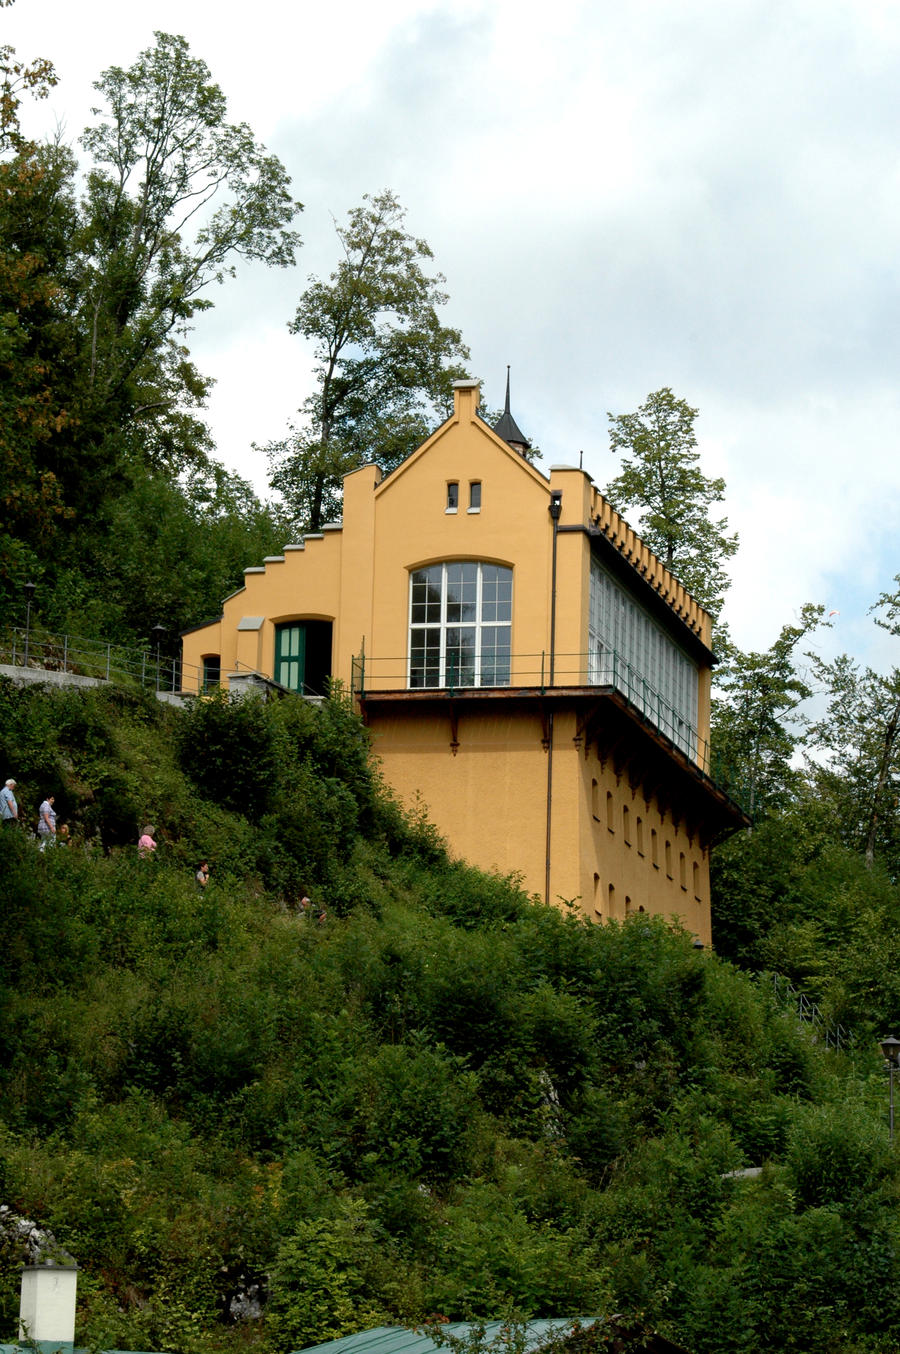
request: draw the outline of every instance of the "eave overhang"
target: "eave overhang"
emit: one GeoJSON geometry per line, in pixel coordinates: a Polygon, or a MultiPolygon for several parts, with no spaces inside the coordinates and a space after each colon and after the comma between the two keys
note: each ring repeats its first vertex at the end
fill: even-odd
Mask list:
{"type": "Polygon", "coordinates": [[[587,687],[556,687],[478,688],[368,691],[357,695],[363,719],[370,727],[381,717],[411,717],[425,713],[447,719],[452,751],[465,746],[459,735],[459,716],[515,709],[531,712],[541,717],[545,740],[549,714],[568,709],[576,713],[576,742],[584,747],[585,756],[593,746],[602,760],[612,761],[617,775],[626,776],[634,789],[654,796],[675,820],[690,823],[708,844],[751,825],[751,819],[731,795],[641,713],[622,693],[612,687],[591,686],[587,687]]]}

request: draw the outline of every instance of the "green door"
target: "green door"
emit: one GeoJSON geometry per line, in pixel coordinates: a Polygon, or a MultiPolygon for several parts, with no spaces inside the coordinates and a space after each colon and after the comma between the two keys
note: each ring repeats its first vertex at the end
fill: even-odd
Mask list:
{"type": "Polygon", "coordinates": [[[275,663],[275,680],[288,689],[309,696],[323,696],[327,693],[331,670],[332,646],[332,622],[315,619],[286,623],[276,627],[275,663]]]}
{"type": "Polygon", "coordinates": [[[301,692],[304,688],[306,660],[306,628],[303,623],[298,622],[278,626],[276,632],[275,679],[278,683],[293,691],[301,692]]]}

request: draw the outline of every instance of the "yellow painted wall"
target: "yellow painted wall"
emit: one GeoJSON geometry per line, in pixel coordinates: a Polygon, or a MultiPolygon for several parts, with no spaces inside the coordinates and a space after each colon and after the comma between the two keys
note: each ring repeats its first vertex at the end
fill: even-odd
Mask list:
{"type": "MultiPolygon", "coordinates": [[[[379,708],[372,720],[373,746],[395,791],[410,810],[425,808],[447,841],[452,853],[482,868],[519,875],[529,892],[545,897],[548,751],[543,747],[540,714],[504,708],[459,714],[456,727],[457,749],[453,751],[451,726],[447,711],[426,716],[395,706],[379,708]]],[[[705,944],[710,944],[708,857],[700,843],[637,792],[577,741],[575,715],[564,711],[554,717],[551,798],[551,903],[574,902],[591,919],[618,920],[639,912],[677,918],[705,944]]]]}

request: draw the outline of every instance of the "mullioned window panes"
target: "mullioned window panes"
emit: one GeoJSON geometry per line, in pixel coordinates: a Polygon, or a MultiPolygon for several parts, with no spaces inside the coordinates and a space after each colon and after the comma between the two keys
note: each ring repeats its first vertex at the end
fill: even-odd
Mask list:
{"type": "Polygon", "coordinates": [[[510,680],[512,569],[475,561],[449,561],[412,572],[410,591],[410,637],[409,686],[413,688],[507,686],[510,680]]]}
{"type": "Polygon", "coordinates": [[[588,679],[591,684],[608,685],[620,691],[663,733],[692,758],[697,757],[698,667],[675,642],[596,561],[591,560],[588,679]]]}

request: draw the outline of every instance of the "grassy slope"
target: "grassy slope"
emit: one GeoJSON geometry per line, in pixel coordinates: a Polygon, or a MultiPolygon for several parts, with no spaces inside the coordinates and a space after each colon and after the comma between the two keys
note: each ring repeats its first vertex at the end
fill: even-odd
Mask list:
{"type": "MultiPolygon", "coordinates": [[[[896,1175],[881,1123],[883,1086],[871,1068],[832,1064],[734,968],[693,950],[689,938],[645,920],[601,929],[530,902],[513,885],[449,862],[426,824],[406,821],[373,781],[362,731],[339,701],[319,713],[295,701],[271,707],[206,703],[183,715],[126,694],[22,692],[0,684],[0,750],[31,817],[49,789],[76,830],[74,847],[41,855],[23,833],[0,831],[0,1182],[3,1200],[50,1228],[81,1263],[79,1340],[123,1347],[210,1351],[244,1345],[283,1351],[383,1321],[477,1314],[623,1311],[646,1318],[697,1351],[900,1349],[896,1304],[886,1300],[897,1264],[896,1175]],[[256,1283],[269,1293],[264,1322],[224,1321],[232,1295],[256,1283]],[[301,884],[329,908],[324,927],[299,917],[294,906],[301,884]],[[136,859],[136,828],[149,816],[162,845],[155,861],[136,859]],[[210,857],[214,882],[200,896],[192,872],[200,856],[210,857]],[[726,1173],[766,1161],[765,1176],[750,1183],[726,1173]]],[[[11,1335],[16,1307],[15,1254],[0,1246],[0,1337],[11,1335]]]]}

